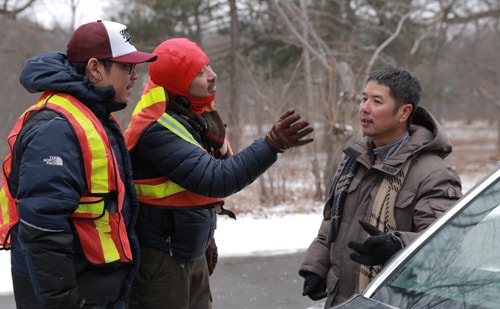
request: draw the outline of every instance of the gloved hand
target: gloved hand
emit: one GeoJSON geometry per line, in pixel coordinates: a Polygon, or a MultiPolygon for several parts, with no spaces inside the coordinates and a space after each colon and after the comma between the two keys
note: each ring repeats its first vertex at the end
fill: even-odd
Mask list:
{"type": "Polygon", "coordinates": [[[215,241],[215,239],[212,239],[205,253],[206,258],[209,271],[209,275],[212,275],[216,266],[218,259],[218,250],[215,241]]]}
{"type": "Polygon", "coordinates": [[[350,257],[353,261],[367,266],[384,264],[390,257],[398,251],[403,248],[404,244],[400,237],[395,233],[386,234],[379,230],[374,226],[364,221],[359,220],[359,223],[364,230],[370,235],[363,243],[355,241],[350,241],[347,246],[352,249],[357,253],[351,253],[350,257]]]}
{"type": "Polygon", "coordinates": [[[302,271],[300,274],[304,279],[303,296],[308,296],[312,300],[316,301],[326,297],[327,296],[326,289],[326,279],[325,279],[314,273],[306,271],[302,271]]]}
{"type": "Polygon", "coordinates": [[[299,121],[302,117],[294,112],[296,111],[292,108],[281,115],[279,119],[274,124],[270,131],[266,134],[265,138],[268,143],[275,152],[281,153],[290,148],[307,144],[313,141],[313,139],[302,139],[315,130],[305,121],[299,121]]]}

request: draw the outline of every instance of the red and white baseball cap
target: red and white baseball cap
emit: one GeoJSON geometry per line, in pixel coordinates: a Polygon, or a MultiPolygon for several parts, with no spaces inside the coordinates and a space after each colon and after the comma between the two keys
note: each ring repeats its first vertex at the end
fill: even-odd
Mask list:
{"type": "Polygon", "coordinates": [[[109,60],[126,63],[141,63],[155,61],[157,56],[151,53],[142,52],[137,50],[132,43],[131,37],[125,25],[116,22],[100,20],[84,24],[75,30],[67,45],[67,55],[70,62],[84,62],[91,58],[96,58],[100,60],[109,60]]]}

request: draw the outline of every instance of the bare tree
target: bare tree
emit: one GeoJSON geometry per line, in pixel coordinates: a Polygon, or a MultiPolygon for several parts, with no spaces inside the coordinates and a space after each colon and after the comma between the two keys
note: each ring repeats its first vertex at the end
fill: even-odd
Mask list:
{"type": "MultiPolygon", "coordinates": [[[[303,55],[304,63],[304,75],[305,81],[306,95],[307,101],[311,107],[312,114],[317,114],[318,110],[317,103],[314,96],[311,62],[310,53],[309,49],[304,49],[303,55]]],[[[312,173],[314,177],[315,181],[315,192],[314,199],[319,200],[323,198],[323,191],[322,187],[321,174],[318,157],[317,143],[312,143],[313,151],[311,157],[312,173]]],[[[300,5],[302,13],[307,12],[307,6],[305,0],[301,0],[300,5]]],[[[308,32],[306,28],[302,29],[302,34],[307,42],[309,38],[308,32]]],[[[303,17],[306,21],[308,19],[308,15],[303,13],[303,17]]]]}
{"type": "Polygon", "coordinates": [[[335,52],[320,35],[308,17],[308,6],[302,0],[299,7],[292,2],[286,2],[274,0],[274,4],[279,15],[280,20],[284,22],[286,29],[290,35],[289,42],[298,45],[303,49],[304,65],[304,71],[307,99],[311,107],[312,114],[317,119],[322,119],[322,123],[327,124],[323,138],[325,141],[324,146],[327,153],[327,163],[323,181],[317,164],[317,156],[318,148],[314,147],[312,158],[312,169],[317,184],[315,198],[320,200],[323,196],[321,183],[328,183],[333,175],[335,164],[342,148],[352,135],[349,131],[352,126],[351,122],[357,107],[354,101],[355,77],[349,64],[339,60],[335,52]],[[311,66],[311,60],[315,65],[311,66]],[[312,81],[314,75],[314,86],[312,81]],[[320,103],[319,107],[316,102],[320,103]]]}
{"type": "Polygon", "coordinates": [[[0,1],[0,15],[3,15],[8,17],[12,19],[17,19],[18,14],[29,8],[33,5],[35,4],[36,0],[17,1],[15,0],[14,1],[8,0],[2,0],[4,1],[0,1]]]}
{"type": "Polygon", "coordinates": [[[315,99],[324,104],[314,119],[322,119],[326,129],[324,138],[327,158],[324,180],[325,185],[331,180],[340,151],[358,129],[358,123],[354,120],[357,110],[356,89],[361,87],[374,66],[389,62],[405,66],[412,70],[417,70],[420,65],[433,61],[426,70],[430,76],[426,90],[435,92],[439,91],[436,73],[446,45],[451,43],[449,39],[460,34],[459,29],[471,29],[471,21],[497,20],[500,4],[482,0],[480,7],[468,5],[468,1],[429,1],[423,2],[407,0],[399,1],[380,1],[376,0],[350,1],[344,6],[339,2],[336,8],[341,14],[330,14],[326,7],[314,7],[313,2],[271,0],[277,13],[276,36],[280,35],[283,42],[300,47],[316,66],[311,66],[308,61],[304,61],[305,90],[307,101],[314,103],[307,89],[314,89],[315,99]],[[315,73],[314,88],[307,81],[311,71],[315,73]],[[316,15],[328,20],[333,26],[311,18],[316,15]],[[463,27],[448,27],[450,24],[463,27]]]}
{"type": "Polygon", "coordinates": [[[70,17],[70,32],[72,32],[75,30],[76,24],[76,18],[77,14],[76,14],[78,6],[80,2],[80,0],[69,0],[70,12],[71,10],[70,17]]]}
{"type": "MultiPolygon", "coordinates": [[[[239,70],[240,48],[238,23],[239,25],[236,0],[228,0],[230,11],[231,20],[230,23],[230,42],[231,46],[230,50],[231,58],[229,77],[230,81],[230,93],[229,97],[230,107],[228,110],[229,118],[229,128],[236,128],[241,123],[240,104],[240,99],[238,87],[239,87],[239,70]]],[[[232,129],[227,132],[234,152],[240,150],[241,138],[241,131],[237,129],[232,129]]]]}

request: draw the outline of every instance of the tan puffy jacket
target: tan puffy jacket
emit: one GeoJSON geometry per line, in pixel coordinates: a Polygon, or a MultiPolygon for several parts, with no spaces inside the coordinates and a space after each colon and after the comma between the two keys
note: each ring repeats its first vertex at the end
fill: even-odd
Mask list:
{"type": "Polygon", "coordinates": [[[353,251],[346,246],[350,240],[363,241],[367,236],[358,223],[358,220],[369,221],[372,205],[381,183],[387,170],[395,170],[393,174],[397,173],[407,159],[415,158],[396,200],[395,209],[395,217],[398,231],[406,246],[422,231],[457,200],[461,197],[461,181],[455,170],[443,160],[452,150],[449,139],[432,115],[422,107],[418,107],[413,123],[410,127],[410,138],[397,154],[385,162],[373,164],[373,154],[369,148],[370,140],[365,137],[354,143],[350,148],[361,154],[356,159],[360,165],[356,174],[349,187],[343,210],[342,218],[336,240],[328,248],[327,239],[330,227],[330,215],[331,203],[326,203],[324,211],[325,215],[317,236],[306,251],[299,270],[313,272],[327,279],[328,297],[325,304],[325,309],[344,301],[358,291],[359,274],[360,264],[353,262],[349,256],[353,251]],[[391,169],[383,169],[386,164],[391,169]]]}

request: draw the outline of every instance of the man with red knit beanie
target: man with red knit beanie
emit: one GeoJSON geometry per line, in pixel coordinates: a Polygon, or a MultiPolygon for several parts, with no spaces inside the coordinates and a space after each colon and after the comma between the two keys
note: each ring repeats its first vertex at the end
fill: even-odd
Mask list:
{"type": "Polygon", "coordinates": [[[218,256],[214,236],[217,214],[227,214],[233,216],[232,212],[223,208],[224,198],[243,189],[268,169],[277,159],[277,155],[290,148],[310,143],[314,139],[305,137],[313,131],[312,127],[291,109],[282,114],[265,136],[258,139],[234,156],[225,138],[225,126],[215,108],[216,86],[217,75],[211,67],[208,57],[197,44],[185,38],[176,38],[163,41],[153,52],[158,58],[149,68],[149,80],[133,113],[130,124],[125,132],[125,138],[132,160],[134,181],[141,206],[136,228],[141,248],[141,262],[139,272],[134,282],[128,309],[154,309],[158,308],[193,309],[207,309],[213,306],[208,278],[214,270],[218,256]]]}
{"type": "Polygon", "coordinates": [[[215,85],[216,76],[214,72],[213,77],[209,82],[209,96],[203,97],[197,97],[189,93],[189,89],[192,81],[202,70],[209,63],[209,59],[202,49],[195,43],[185,38],[179,38],[166,41],[159,45],[154,52],[158,55],[162,56],[159,64],[148,68],[151,80],[158,85],[164,87],[167,91],[170,99],[175,100],[178,96],[182,96],[188,99],[190,103],[190,109],[199,114],[203,113],[204,107],[214,101],[216,96],[215,85]],[[176,71],[171,70],[168,68],[176,68],[176,71]]]}

